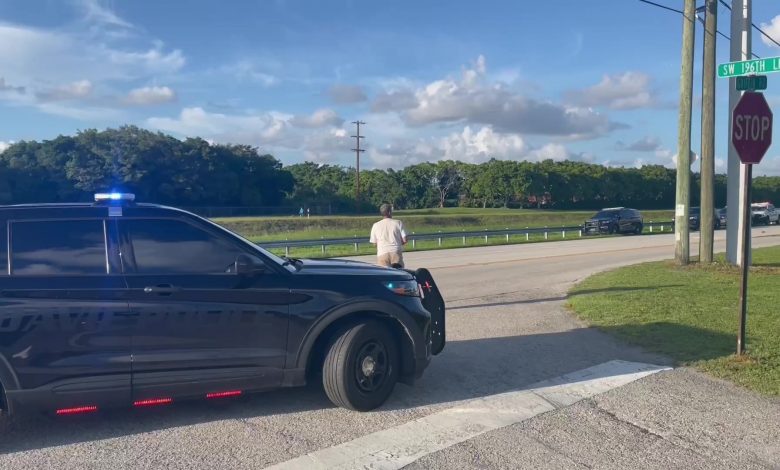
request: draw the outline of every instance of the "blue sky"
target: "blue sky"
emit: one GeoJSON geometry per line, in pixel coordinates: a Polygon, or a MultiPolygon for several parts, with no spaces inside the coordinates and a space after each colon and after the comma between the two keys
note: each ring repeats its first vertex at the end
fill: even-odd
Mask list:
{"type": "MultiPolygon", "coordinates": [[[[493,157],[531,160],[567,158],[613,165],[673,164],[676,147],[682,17],[635,0],[461,1],[401,1],[187,0],[4,0],[0,5],[0,150],[11,141],[51,138],[85,129],[133,124],[183,137],[196,135],[213,141],[251,144],[280,158],[286,164],[307,160],[347,165],[354,164],[351,120],[366,121],[364,167],[399,168],[411,163],[444,159],[481,162],[493,157]]],[[[717,151],[718,170],[725,170],[728,83],[718,80],[717,151]]],[[[780,11],[775,0],[754,0],[754,22],[780,40],[780,11]]],[[[780,146],[774,146],[756,173],[780,174],[780,146]]],[[[754,34],[754,52],[764,57],[780,55],[780,50],[754,34]]],[[[692,148],[698,153],[700,114],[694,109],[692,148]]],[[[697,36],[695,91],[698,106],[701,34],[697,36]]],[[[729,35],[728,11],[720,6],[719,30],[729,35]]],[[[771,89],[777,78],[770,75],[768,97],[772,105],[780,104],[780,94],[771,89]]],[[[728,61],[728,42],[718,41],[718,62],[728,61]]],[[[657,0],[680,9],[680,0],[657,0]]]]}

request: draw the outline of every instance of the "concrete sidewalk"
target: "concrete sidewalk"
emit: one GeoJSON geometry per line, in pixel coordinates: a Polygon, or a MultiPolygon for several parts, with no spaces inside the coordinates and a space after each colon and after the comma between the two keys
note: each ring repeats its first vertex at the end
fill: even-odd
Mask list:
{"type": "Polygon", "coordinates": [[[762,397],[733,385],[686,368],[653,375],[566,408],[545,414],[528,421],[486,434],[423,458],[408,467],[412,469],[457,468],[596,468],[719,469],[780,468],[780,400],[762,397]]]}

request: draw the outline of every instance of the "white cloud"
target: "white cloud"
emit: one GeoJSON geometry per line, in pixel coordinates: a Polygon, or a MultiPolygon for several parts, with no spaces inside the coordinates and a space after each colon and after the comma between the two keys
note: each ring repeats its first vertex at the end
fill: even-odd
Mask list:
{"type": "Polygon", "coordinates": [[[392,91],[379,93],[375,98],[371,107],[372,111],[379,113],[394,111],[402,111],[414,108],[418,106],[418,102],[413,91],[409,89],[401,89],[392,91]]]}
{"type": "Polygon", "coordinates": [[[117,110],[125,101],[115,96],[123,84],[140,80],[158,79],[178,73],[186,62],[181,50],[169,50],[159,41],[148,39],[105,6],[105,2],[94,0],[73,0],[83,13],[83,20],[63,28],[46,29],[0,22],[0,68],[3,72],[3,85],[0,89],[0,99],[18,106],[34,107],[45,113],[87,120],[103,120],[118,115],[117,110]],[[105,90],[105,96],[96,96],[96,90],[105,90]],[[133,30],[132,37],[121,32],[133,30]],[[9,83],[13,84],[14,94],[9,89],[9,83]]]}
{"type": "Polygon", "coordinates": [[[522,96],[501,83],[490,83],[486,78],[486,65],[484,57],[480,55],[473,68],[464,70],[460,79],[446,79],[433,82],[415,92],[416,105],[402,114],[405,120],[410,126],[422,126],[435,123],[456,123],[461,122],[472,125],[489,126],[499,132],[558,136],[573,139],[594,138],[624,126],[610,121],[607,117],[590,109],[574,106],[564,106],[550,102],[540,101],[522,96]]]}
{"type": "MultiPolygon", "coordinates": [[[[690,151],[690,156],[689,154],[691,168],[699,160],[699,156],[696,152],[690,151]]],[[[671,165],[672,167],[676,167],[678,158],[678,154],[675,152],[671,157],[671,165]]]]}
{"type": "Polygon", "coordinates": [[[333,109],[320,109],[307,116],[303,116],[297,115],[290,120],[290,124],[303,128],[317,128],[342,125],[344,121],[333,109]]]}
{"type": "Polygon", "coordinates": [[[274,112],[238,114],[226,114],[209,112],[199,107],[183,108],[176,118],[156,117],[145,120],[148,127],[171,133],[181,137],[201,137],[210,142],[244,144],[260,147],[267,151],[285,153],[292,151],[309,161],[339,163],[352,147],[354,143],[346,129],[335,127],[326,128],[325,122],[332,119],[331,112],[316,112],[309,116],[303,117],[274,112]],[[324,124],[302,128],[292,123],[303,119],[309,124],[324,124]]]}
{"type": "Polygon", "coordinates": [[[483,127],[476,131],[467,125],[461,132],[455,132],[440,138],[421,138],[413,141],[397,139],[386,145],[369,148],[367,152],[369,158],[375,166],[385,168],[390,167],[397,168],[426,161],[455,160],[472,163],[482,163],[491,159],[540,161],[550,159],[558,161],[569,159],[592,161],[592,156],[572,153],[561,143],[548,143],[538,148],[530,145],[518,134],[499,134],[489,127],[483,127]]]}
{"type": "Polygon", "coordinates": [[[445,159],[456,159],[476,163],[489,160],[490,158],[505,159],[518,157],[527,149],[527,145],[521,136],[514,134],[498,134],[488,127],[484,127],[475,132],[467,125],[461,133],[454,133],[440,140],[439,147],[443,150],[445,159]]]}
{"type": "Polygon", "coordinates": [[[642,73],[629,71],[619,75],[604,75],[599,83],[590,87],[580,90],[566,92],[567,99],[576,105],[588,107],[604,107],[617,110],[625,110],[658,106],[658,100],[650,86],[652,81],[649,76],[642,73]]]}
{"type": "Polygon", "coordinates": [[[83,79],[51,89],[39,92],[36,95],[39,100],[44,101],[57,101],[78,100],[82,100],[89,97],[92,94],[94,87],[91,81],[83,79]]]}
{"type": "Polygon", "coordinates": [[[571,157],[572,155],[566,147],[558,143],[548,143],[540,148],[532,150],[529,154],[529,160],[541,161],[550,159],[556,161],[562,161],[571,157]]]}
{"type": "MultiPolygon", "coordinates": [[[[773,18],[769,23],[762,23],[761,26],[763,31],[777,41],[780,42],[780,15],[773,18]]],[[[779,46],[767,38],[763,35],[760,35],[762,40],[764,44],[770,47],[778,48],[779,46]]]]}
{"type": "Polygon", "coordinates": [[[166,86],[146,86],[148,87],[137,88],[130,91],[124,101],[126,103],[132,105],[153,105],[167,103],[176,101],[176,93],[170,88],[166,86]]]}
{"type": "Polygon", "coordinates": [[[153,76],[172,74],[180,70],[185,65],[185,58],[180,50],[166,51],[161,43],[157,42],[146,48],[134,49],[113,47],[108,43],[83,35],[54,30],[45,30],[29,27],[5,24],[0,24],[0,68],[7,79],[20,85],[30,86],[44,84],[51,84],[53,76],[57,82],[72,82],[86,78],[93,82],[99,82],[105,80],[119,80],[126,81],[153,76]]]}
{"type": "Polygon", "coordinates": [[[284,140],[289,125],[286,120],[280,118],[270,113],[255,115],[232,115],[217,113],[210,113],[199,107],[190,107],[182,110],[178,118],[169,118],[155,117],[147,119],[146,124],[153,128],[187,137],[201,137],[223,143],[234,143],[256,145],[266,145],[278,143],[284,140]]]}
{"type": "Polygon", "coordinates": [[[7,141],[9,142],[4,141],[0,141],[0,154],[2,153],[14,143],[13,141],[7,141]]]}
{"type": "Polygon", "coordinates": [[[79,0],[75,3],[83,10],[85,16],[85,20],[99,23],[126,28],[131,28],[133,25],[118,16],[106,6],[99,0],[79,0]]]}
{"type": "Polygon", "coordinates": [[[338,156],[344,155],[353,144],[355,139],[351,139],[345,129],[331,129],[324,132],[319,132],[308,134],[304,139],[302,145],[303,154],[306,160],[321,163],[333,163],[338,160],[338,156]]]}
{"type": "Polygon", "coordinates": [[[241,81],[246,81],[259,84],[264,87],[270,87],[278,84],[281,81],[275,76],[262,70],[250,60],[244,59],[231,64],[220,67],[216,72],[220,74],[225,74],[241,81]]]}
{"type": "Polygon", "coordinates": [[[656,137],[646,136],[629,144],[619,141],[616,144],[616,150],[623,150],[639,152],[654,152],[661,149],[661,141],[656,137]]]}
{"type": "Polygon", "coordinates": [[[17,94],[22,94],[26,91],[25,87],[17,86],[12,86],[11,84],[7,83],[4,77],[0,77],[0,93],[7,92],[17,94]]]}
{"type": "Polygon", "coordinates": [[[367,97],[362,87],[355,85],[346,85],[339,84],[331,86],[328,90],[328,93],[332,101],[337,104],[351,104],[363,102],[367,100],[367,97]]]}
{"type": "Polygon", "coordinates": [[[766,156],[761,165],[757,165],[754,169],[756,176],[780,176],[780,155],[776,155],[772,158],[767,158],[766,156]]]}

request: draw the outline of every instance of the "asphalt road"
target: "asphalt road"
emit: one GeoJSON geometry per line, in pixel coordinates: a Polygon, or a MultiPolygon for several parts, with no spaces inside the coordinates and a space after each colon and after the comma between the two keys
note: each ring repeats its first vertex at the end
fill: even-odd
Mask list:
{"type": "MultiPolygon", "coordinates": [[[[254,395],[220,402],[178,404],[167,408],[102,412],[96,415],[6,421],[0,425],[0,469],[167,468],[171,469],[262,468],[331,448],[380,431],[389,436],[408,425],[458,410],[473,409],[474,400],[492,403],[546,380],[617,360],[663,365],[668,361],[627,346],[579,323],[565,309],[566,292],[572,284],[595,272],[628,264],[672,257],[672,235],[654,235],[412,253],[407,256],[407,264],[431,269],[448,302],[448,345],[414,387],[399,385],[390,401],[377,412],[359,414],[332,407],[317,386],[254,395]]],[[[516,421],[460,442],[422,452],[411,466],[420,468],[627,467],[756,468],[780,466],[780,402],[759,397],[684,368],[653,374],[614,389],[516,421]]],[[[755,229],[755,247],[780,244],[780,227],[755,229]]],[[[717,232],[718,248],[722,250],[725,231],[717,232]]]]}

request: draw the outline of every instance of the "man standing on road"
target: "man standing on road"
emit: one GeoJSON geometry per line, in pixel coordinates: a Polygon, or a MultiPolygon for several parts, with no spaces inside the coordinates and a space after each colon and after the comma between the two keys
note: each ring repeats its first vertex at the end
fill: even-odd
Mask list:
{"type": "Polygon", "coordinates": [[[403,247],[407,242],[407,236],[402,222],[392,218],[392,205],[385,203],[380,206],[380,212],[383,217],[381,221],[375,223],[372,227],[370,237],[370,243],[377,245],[377,264],[386,267],[397,266],[404,267],[403,254],[403,247]]]}

